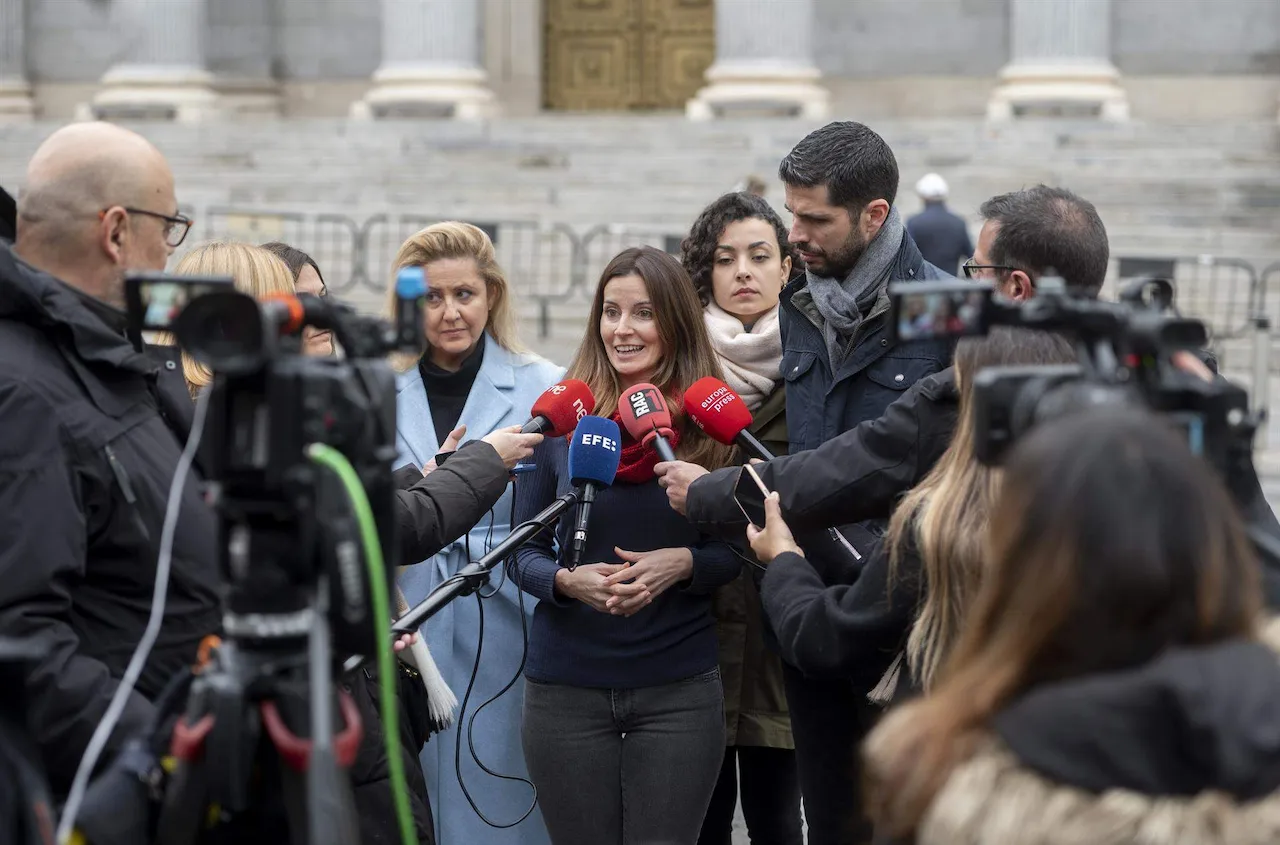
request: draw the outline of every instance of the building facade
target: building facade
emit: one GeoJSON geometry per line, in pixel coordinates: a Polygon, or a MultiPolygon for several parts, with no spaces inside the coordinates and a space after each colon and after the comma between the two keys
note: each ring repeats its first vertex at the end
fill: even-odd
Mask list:
{"type": "Polygon", "coordinates": [[[0,0],[0,118],[150,117],[189,122],[246,114],[371,119],[398,116],[474,119],[565,111],[682,111],[695,120],[738,114],[852,115],[866,118],[963,117],[1004,121],[1028,114],[1087,115],[1106,120],[1182,121],[1275,119],[1280,98],[1280,3],[1275,0],[0,0]]]}

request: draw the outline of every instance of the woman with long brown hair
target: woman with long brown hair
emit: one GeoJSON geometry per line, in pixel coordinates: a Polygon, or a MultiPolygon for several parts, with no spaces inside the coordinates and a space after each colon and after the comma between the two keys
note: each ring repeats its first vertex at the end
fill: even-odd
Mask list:
{"type": "MultiPolygon", "coordinates": [[[[703,536],[671,508],[653,472],[659,458],[651,447],[632,440],[623,429],[618,473],[614,484],[597,494],[591,513],[583,564],[571,570],[561,564],[570,520],[561,520],[554,538],[543,534],[518,551],[515,578],[539,600],[530,636],[522,730],[526,758],[552,843],[695,843],[725,754],[723,700],[709,595],[738,575],[741,563],[729,545],[703,536]]],[[[595,293],[588,329],[567,375],[585,381],[596,397],[596,415],[617,417],[618,397],[630,386],[651,382],[678,408],[681,392],[699,378],[720,373],[692,284],[676,259],[654,248],[642,247],[620,252],[604,270],[595,293]]],[[[536,471],[517,484],[516,520],[528,519],[571,488],[564,438],[547,439],[535,452],[536,471]]],[[[729,452],[678,415],[671,443],[680,459],[714,468],[726,464],[729,452]]]]}
{"type": "Polygon", "coordinates": [[[1040,843],[1250,845],[1280,839],[1280,662],[1260,640],[1259,567],[1225,486],[1166,421],[1142,411],[1100,408],[1040,426],[1013,449],[986,536],[987,571],[954,646],[941,662],[930,696],[891,713],[866,742],[871,810],[881,831],[922,845],[1040,843]]]}

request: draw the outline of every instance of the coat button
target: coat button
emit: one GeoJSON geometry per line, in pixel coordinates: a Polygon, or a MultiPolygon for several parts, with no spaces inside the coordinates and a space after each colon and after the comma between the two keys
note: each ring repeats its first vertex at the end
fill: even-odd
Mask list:
{"type": "Polygon", "coordinates": [[[791,372],[793,376],[797,374],[798,374],[799,370],[800,369],[798,365],[796,365],[791,372]]]}
{"type": "Polygon", "coordinates": [[[894,381],[900,383],[904,380],[904,375],[900,373],[894,376],[894,381]]]}
{"type": "Polygon", "coordinates": [[[165,361],[165,368],[172,371],[176,369],[176,363],[173,361],[165,361]]]}
{"type": "Polygon", "coordinates": [[[888,345],[888,341],[886,337],[886,339],[881,339],[880,344],[883,348],[884,347],[888,345]]]}

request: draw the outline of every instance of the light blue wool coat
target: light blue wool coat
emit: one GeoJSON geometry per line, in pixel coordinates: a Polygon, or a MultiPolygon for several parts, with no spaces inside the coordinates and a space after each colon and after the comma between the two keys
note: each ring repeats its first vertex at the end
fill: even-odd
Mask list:
{"type": "MultiPolygon", "coordinates": [[[[533,797],[528,785],[494,778],[480,770],[469,752],[465,725],[477,708],[506,685],[519,669],[523,646],[517,588],[501,575],[501,567],[494,571],[486,594],[501,581],[498,594],[484,601],[484,638],[479,671],[464,720],[433,736],[419,755],[426,778],[439,845],[550,845],[539,810],[512,829],[491,829],[476,815],[460,789],[454,763],[456,732],[463,730],[461,754],[463,778],[476,804],[494,822],[507,825],[523,815],[533,797]]],[[[480,439],[498,428],[525,423],[535,399],[563,377],[564,369],[534,355],[511,353],[486,335],[484,357],[458,423],[468,426],[464,442],[480,439]]],[[[424,626],[425,639],[441,673],[461,703],[473,669],[479,637],[479,612],[474,594],[450,603],[424,626]]],[[[476,753],[487,766],[500,774],[528,777],[521,747],[522,678],[512,688],[478,715],[473,734],[476,753]]],[[[398,378],[397,417],[398,466],[411,462],[420,467],[431,461],[439,446],[421,375],[416,366],[398,378]]],[[[399,577],[399,585],[411,607],[468,562],[464,539],[459,539],[429,560],[407,568],[399,577]]],[[[510,485],[492,512],[490,547],[509,535],[513,492],[510,485]]],[[[468,534],[472,560],[485,553],[491,520],[486,517],[468,534]]],[[[525,594],[526,621],[531,622],[535,599],[525,594]]]]}

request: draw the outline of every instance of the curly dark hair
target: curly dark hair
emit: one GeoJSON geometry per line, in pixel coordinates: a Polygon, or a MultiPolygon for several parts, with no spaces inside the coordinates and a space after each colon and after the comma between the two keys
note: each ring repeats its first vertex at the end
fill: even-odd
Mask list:
{"type": "Polygon", "coordinates": [[[681,243],[681,261],[693,284],[703,308],[713,300],[712,272],[715,250],[727,225],[746,219],[760,219],[772,225],[776,234],[781,258],[791,257],[793,275],[804,266],[797,251],[790,243],[787,236],[788,230],[777,213],[765,199],[746,192],[733,192],[721,196],[704,209],[693,224],[688,235],[681,243]]]}

